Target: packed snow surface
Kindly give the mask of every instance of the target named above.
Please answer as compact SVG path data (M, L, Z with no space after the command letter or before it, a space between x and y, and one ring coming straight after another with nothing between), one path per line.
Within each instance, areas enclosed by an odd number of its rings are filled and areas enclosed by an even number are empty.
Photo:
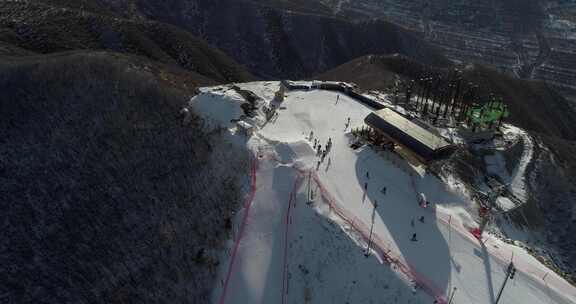
M415 170L397 155L364 146L354 150L349 146L352 141L351 128L360 127L372 109L344 95L324 90L288 91L278 110L278 116L265 123L254 124L257 131L248 137L237 132L230 120L242 118L238 110L242 100L233 90L220 87L206 89L191 101L191 106L200 114L229 128L233 140L245 146L254 157L246 201L237 216L233 238L221 269L219 285L214 292L214 303L435 303L447 303L452 296L452 303L494 303L505 277L509 262L513 260L517 273L504 290L500 303L576 303L576 289L531 256L524 249L507 244L489 235L484 235L482 243L469 233L469 229L477 227L468 210L472 210L470 199L464 195L455 179L445 182L432 175ZM276 82L239 84L263 98L260 106L268 106L279 86ZM314 138L325 147L330 138L333 144L322 163L314 148ZM425 209L418 204L422 193L431 204Z

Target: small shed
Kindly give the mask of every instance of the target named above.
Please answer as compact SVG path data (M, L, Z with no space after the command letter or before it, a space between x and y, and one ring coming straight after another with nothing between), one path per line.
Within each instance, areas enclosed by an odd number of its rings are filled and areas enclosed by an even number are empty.
M440 136L426 129L393 110L387 108L370 113L365 119L365 123L370 127L378 134L400 146L405 150L410 151L417 159L423 163L427 163L431 161L445 156L453 151L455 146L444 139Z

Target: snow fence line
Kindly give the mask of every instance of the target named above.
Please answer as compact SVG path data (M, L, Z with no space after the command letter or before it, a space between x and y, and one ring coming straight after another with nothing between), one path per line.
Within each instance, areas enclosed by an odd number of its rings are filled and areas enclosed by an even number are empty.
M303 180L303 176L298 176L294 182L293 188L289 196L288 203L285 216L285 231L284 248L283 271L283 282L281 299L281 303L284 304L287 302L288 288L288 282L287 278L288 272L288 257L289 235L289 228L291 224L291 213L292 205L296 206L296 193L301 185Z
M288 289L287 275L288 267L288 244L291 207L295 202L296 192L305 177L310 173L320 190L322 199L338 217L344 221L367 242L369 233L368 227L364 225L362 221L350 214L341 206L337 202L320 180L316 172L292 166L299 173L299 177L295 180L294 185L289 197L285 217L285 242L283 268L282 304L286 304ZM372 239L373 249L380 258L383 261L392 266L393 269L397 269L410 280L441 304L447 304L447 299L444 291L439 288L431 281L416 271L415 268L408 263L404 263L397 257L391 255L392 250L389 247L378 235L373 235ZM237 238L233 248L230 261L219 304L224 304L226 297L229 283L240 242L243 237L250 209L256 193L256 175L259 165L258 157L265 157L262 154L255 156L251 154L252 159L251 164L250 176L251 183L249 192L244 203L244 207L245 211ZM453 226L457 232L472 241L481 242L468 231L465 226L462 229L452 223L450 216L442 213L433 205L433 208L429 208L431 212L435 213L437 219L449 226L450 230ZM491 256L504 265L506 262L506 258L502 256L500 252L495 252L491 251ZM284 163L273 155L267 155L268 160ZM535 275L528 275L534 279ZM526 271L519 270L527 275Z
M380 110L386 107L380 103L373 99L363 95L355 89L348 86L343 83L333 83L321 82L315 85L312 81L309 85L295 84L285 80L280 82L289 90L318 90L334 91L346 95L351 98L376 110Z
M372 248L378 255L381 259L394 268L397 269L409 279L413 281L417 287L423 290L441 304L447 304L447 299L443 290L437 287L433 282L417 272L415 268L408 263L403 263L398 257L394 257L390 254L392 251L378 235L373 235L372 240L372 244L377 245ZM311 175L319 188L323 199L329 206L332 211L336 213L339 217L347 223L367 242L369 241L369 229L362 222L339 205L322 183L315 172Z
M250 211L251 206L255 196L256 188L256 174L258 167L258 160L253 153L250 153L250 157L252 158L250 172L250 189L248 194L244 203L244 213L242 221L232 252L225 280L223 285L223 289L219 300L219 304L224 304L226 297L229 283L231 276L239 245L244 233Z
M482 233L476 224L476 226L470 226L463 222L459 221L454 222L451 215L441 212L436 206L436 204L431 204L431 207L425 208L426 210L433 214L437 220L447 226L472 243L477 245L478 249L485 247L491 257L499 264L503 266L508 265L513 255L506 256L505 253L499 250L495 250L490 246L485 245L492 239L486 238L482 238ZM545 284L547 286L561 293L569 293L567 289L563 285L559 285L556 276L552 284L548 285L550 283L543 280L549 273L554 273L553 270L544 271L539 269L538 272L529 270L530 265L520 261L515 261L515 265L517 272L524 275L535 283ZM418 192L415 183L413 183L414 191Z
M402 263L398 257L394 257L390 254L392 250L385 243L378 235L373 233L372 242L375 246L371 249L377 253L381 260L392 266L394 270L397 269L410 280L415 283L417 287L423 290L437 301L438 304L447 304L447 299L443 291L439 288L431 281L416 271L416 269L407 263ZM292 168L298 172L300 181L307 176L310 175L318 185L323 199L329 206L331 210L336 213L339 217L347 223L368 243L369 233L368 227L362 225L362 221L347 212L340 206L321 182L316 172L298 167L293 165ZM263 158L265 155L267 159L275 161L279 163L286 164L280 160L273 154L258 155ZM284 304L286 291L287 293L285 282L283 288L282 303ZM287 213L286 220L287 226L289 218ZM287 259L286 264L284 270L287 271ZM300 182L296 179L295 186ZM297 187L292 190L296 191ZM286 235L286 242L288 236Z

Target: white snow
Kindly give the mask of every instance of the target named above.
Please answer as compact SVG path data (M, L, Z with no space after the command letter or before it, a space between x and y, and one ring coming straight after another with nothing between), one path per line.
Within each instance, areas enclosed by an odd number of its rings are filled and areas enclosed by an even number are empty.
M520 162L511 174L512 178L510 187L515 196L519 198L525 202L528 198L527 193L528 192L526 180L526 169L528 165L532 159L534 146L533 139L527 133L523 131L518 128L511 126L507 126L508 132L518 134L522 137L524 147Z
M237 119L243 114L242 110L240 106L244 101L242 97L233 91L222 92L212 91L203 92L195 97L194 102L190 104L194 110L199 113L204 113L203 118L205 119L209 126L215 126L219 125L225 127L230 127L233 125L232 120Z
M456 181L446 184L432 175L421 175L396 155L364 147L354 150L348 146L351 141L350 128L344 129L349 116L352 128L361 126L365 117L371 109L342 94L336 104L338 93L318 90L288 92L277 118L258 130L245 144L254 154L254 192L238 215L235 239L222 266L220 286L214 292L214 303L432 303L435 299L444 304L455 288L453 303L493 303L506 274L505 269L512 256L518 271L503 293L501 303L576 303L576 289L536 260L523 249L505 243L487 234L482 244L467 231L477 225L468 212L471 202ZM203 94L194 98L190 104L202 115L228 126L228 120L240 117L236 106L242 103L235 92L229 91L212 95L207 88ZM311 130L323 146L331 138L334 146L320 167L309 137ZM254 92L269 102L279 85L268 83L237 84ZM431 205L425 209L418 205L419 193L424 193ZM371 246L370 257L364 256L369 241ZM314 197L312 204L307 204L310 191ZM417 242L410 240L413 233L417 233ZM521 164L532 156L523 155ZM372 224L372 240L368 241ZM525 165L516 170L519 175Z

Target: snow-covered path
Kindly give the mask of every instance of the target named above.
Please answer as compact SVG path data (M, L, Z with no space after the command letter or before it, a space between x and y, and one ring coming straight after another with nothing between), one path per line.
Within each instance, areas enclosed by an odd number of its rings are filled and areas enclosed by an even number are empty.
M249 206L245 206L242 211L245 216L242 221L238 235L235 245L239 249L231 251L231 256L235 259L228 268L229 275L226 279L220 296L219 303L264 303L279 302L283 286L277 282L283 275L283 265L285 242L283 236L285 232L285 224L283 220L286 214L295 184L297 172L288 167L276 167L271 161L258 161L254 188L255 195Z
M468 233L468 228L476 225L466 211L468 200L434 176L419 174L394 155L379 153L366 146L355 151L349 147L349 129L345 131L346 120L349 116L353 127L361 125L364 118L372 110L345 96L340 96L337 103L337 93L323 91L289 92L277 120L266 125L249 140L248 145L257 155L259 162L255 195L236 254L234 264L222 266L231 273L224 297L221 288L214 292L220 303L380 303L433 303L434 297L442 303L455 288L454 303L493 303L506 274L505 270L513 252L518 273L504 291L501 303L576 303L576 289L547 269L522 249L501 242L489 236L484 245ZM311 130L323 145L330 137L334 144L325 161L318 167L308 136ZM313 204L306 206L308 170L312 170L314 178L309 181L317 197ZM373 222L373 257L365 258L363 252ZM421 191L434 205L424 210L417 203ZM421 290L411 291L415 281ZM412 233L417 233L417 241L411 241ZM260 86L261 94L271 96ZM424 223L418 220L423 215Z

